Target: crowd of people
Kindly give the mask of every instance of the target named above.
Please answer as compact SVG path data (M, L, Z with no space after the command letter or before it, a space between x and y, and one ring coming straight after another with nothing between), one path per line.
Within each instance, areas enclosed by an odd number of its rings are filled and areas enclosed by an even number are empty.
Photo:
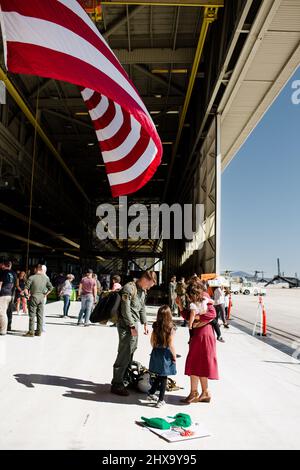
M0 263L0 335L3 336L12 330L12 325L13 313L15 310L19 316L22 313L29 316L29 326L27 331L23 336L40 336L45 330L44 306L50 293L55 292L55 300L63 299L63 305L62 317L68 317L71 300L80 299L81 303L77 324L88 326L91 324L89 320L93 307L98 301L102 291L110 289L104 277L101 284L97 275L89 268L80 281L77 296L75 287L73 283L75 278L73 274L66 275L62 272L57 274L53 273L51 277L51 282L47 274L47 269L46 265L38 264L31 270L26 273L24 270L13 271L11 261L7 260ZM121 289L121 279L119 275L112 276L111 291Z
M169 305L162 305L158 310L156 319L153 324L150 342L152 349L150 357L149 370L156 378L149 387L148 400L158 407L165 405L165 394L168 376L176 374L175 327L174 317L179 316L183 319L182 325L189 328L189 350L185 365L185 374L190 377L190 394L182 401L186 404L198 402L210 402L211 396L208 387L208 380L215 380L219 379L216 349L216 341L225 342L221 335L219 319L225 328L229 328L227 316L229 292L220 287L211 288L195 274L186 282L183 276L177 283L176 276L172 276L168 287ZM11 261L4 261L0 267L0 334L4 335L11 330L13 309L19 314L21 306L24 314L29 314L29 327L24 336L40 336L45 329L44 308L48 296L55 288L58 297L63 300L62 317L68 317L70 304L74 289L74 275L60 273L52 283L47 275L47 269L45 265L38 264L35 268L34 273L28 276L25 271L13 272ZM113 376L111 384L111 393L128 397L128 371L133 360L133 356L138 346L139 322L143 325L144 335L149 334L145 303L147 291L158 283L155 271L144 271L139 279L126 283L122 288L120 275L112 275L110 291L120 293L120 305L118 319L116 323L119 341L117 357L113 366ZM89 326L91 313L103 291L103 287L92 269L88 269L78 285L78 298L82 302L78 316L77 325ZM202 390L199 394L199 384ZM159 391L159 398L155 395Z

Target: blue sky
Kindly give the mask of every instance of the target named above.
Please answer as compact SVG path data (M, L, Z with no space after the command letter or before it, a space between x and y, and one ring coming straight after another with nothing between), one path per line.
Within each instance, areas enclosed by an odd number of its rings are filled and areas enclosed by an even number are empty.
M288 275L300 274L300 104L292 104L292 94L300 99L300 92L292 88L292 83L296 80L300 80L300 66L265 115L222 175L222 215L221 238L221 269L244 270L248 272L262 269L267 277L277 273L277 257L281 258L281 271Z

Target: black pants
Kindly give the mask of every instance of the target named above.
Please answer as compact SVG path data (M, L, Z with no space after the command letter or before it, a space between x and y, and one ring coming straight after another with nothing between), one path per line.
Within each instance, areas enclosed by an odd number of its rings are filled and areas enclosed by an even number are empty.
M158 390L160 390L159 399L161 401L165 400L164 399L167 383L167 377L165 376L157 376L154 380L151 388L149 392L147 392L151 395L156 394L154 393Z
M217 318L222 320L222 321L224 325L226 324L225 311L225 305L223 304L218 304L220 305L216 305L215 307L217 314Z
M12 299L8 306L6 314L7 314L8 322L7 327L7 331L11 331L12 327L12 322L14 306L14 301L12 296Z
M218 339L221 337L221 332L219 324L217 318L216 318L209 323L212 325L212 326L216 334Z

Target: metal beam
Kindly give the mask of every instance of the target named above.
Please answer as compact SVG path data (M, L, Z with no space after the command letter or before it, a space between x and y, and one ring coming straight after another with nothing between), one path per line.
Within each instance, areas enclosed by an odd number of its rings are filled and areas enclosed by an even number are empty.
M224 0L102 0L101 3L103 5L133 5L156 6L173 6L194 7L224 7Z
M46 233L47 233L53 237L59 239L68 244L78 249L80 248L80 245L66 237L62 235L58 234L50 229L32 220L31 221L31 225ZM26 223L28 223L29 219L27 217L2 203L0 203L0 210Z
M169 86L169 82L161 77L161 76L151 73L148 69L137 64L133 64L134 68L149 77L153 80L163 85L168 88ZM171 83L170 87L178 93L184 96L185 92L182 88L181 88Z
M43 110L50 109L60 109L64 107L64 102L67 103L70 108L77 108L72 113L76 113L78 107L78 112L86 111L88 117L88 113L82 98L78 97L79 98L70 98L67 100L57 100L49 98L39 98L39 109ZM184 90L180 89L180 95L170 95L167 100L165 96L163 96L160 98L156 98L153 96L140 96L146 107L151 108L151 106L162 108L167 105L171 107L173 106L176 107L183 105L184 99L182 94L184 94ZM162 84L167 85L167 83L163 80ZM150 74L153 79L158 78Z
M195 55L195 48L179 48L174 50L169 48L137 48L130 51L126 49L114 49L115 54L119 60L123 65L130 64L170 64L172 63L177 64L181 63L184 64L188 64L192 63Z
M247 0L247 1L239 17L235 26L222 68L219 74L218 78L211 95L210 100L206 108L205 114L202 120L195 139L192 150L188 157L183 174L183 180L184 182L183 187L180 187L177 193L177 198L180 194L184 198L187 187L187 183L191 175L195 170L196 165L200 163L197 158L194 158L198 144L210 114L223 80L228 70L228 67L233 55L240 36L240 34L254 0Z
M0 229L0 234L9 237L7 238L11 238L27 243L28 241L28 239L19 235ZM49 246L32 240L29 240L29 244L32 245L42 248L51 249L53 248Z
M100 256L107 258L123 259L126 258L131 260L131 258L163 258L163 253L155 253L151 251L142 252L122 251L117 252L113 251L91 251L87 250L86 252L85 250L85 255L89 257Z
M180 121L176 138L172 151L172 155L169 169L168 173L168 177L166 182L162 199L165 201L171 177L173 167L179 144L186 116L195 81L198 69L204 46L205 41L210 24L216 20L218 8L205 8L197 47L194 60L184 104L180 117Z
M85 192L73 174L65 163L61 156L52 143L48 137L23 99L15 87L2 68L0 66L0 79L4 82L7 89L10 94L16 103L20 108L29 121L36 130L39 135L51 152L59 162L65 171L86 200L90 203L89 199Z
M215 273L220 274L220 257L221 235L221 115L216 113L215 122L215 132L216 136L215 145Z
M55 111L44 108L43 111L49 114L62 119L73 123L80 126L86 127L92 130L94 130L92 124L89 124L84 121L77 119L71 117L67 115L59 113ZM79 138L81 138L81 135L78 135Z
M132 10L128 15L128 17L126 14L121 16L116 22L109 26L105 33L101 35L106 39L114 33L122 26L127 23L127 20L132 18L144 8L144 6L138 6ZM126 5L125 2L124 5Z

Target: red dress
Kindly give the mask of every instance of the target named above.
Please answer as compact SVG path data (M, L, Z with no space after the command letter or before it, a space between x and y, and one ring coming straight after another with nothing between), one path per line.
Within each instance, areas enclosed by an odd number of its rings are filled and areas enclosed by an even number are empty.
M189 352L186 360L185 371L185 375L191 376L192 375L200 377L207 377L208 379L215 380L219 379L216 351L216 341L214 331L211 323L199 328L194 328L192 331L192 335L189 346ZM216 316L216 312L213 306L209 303L207 313L201 315L201 321L208 321L213 320Z

